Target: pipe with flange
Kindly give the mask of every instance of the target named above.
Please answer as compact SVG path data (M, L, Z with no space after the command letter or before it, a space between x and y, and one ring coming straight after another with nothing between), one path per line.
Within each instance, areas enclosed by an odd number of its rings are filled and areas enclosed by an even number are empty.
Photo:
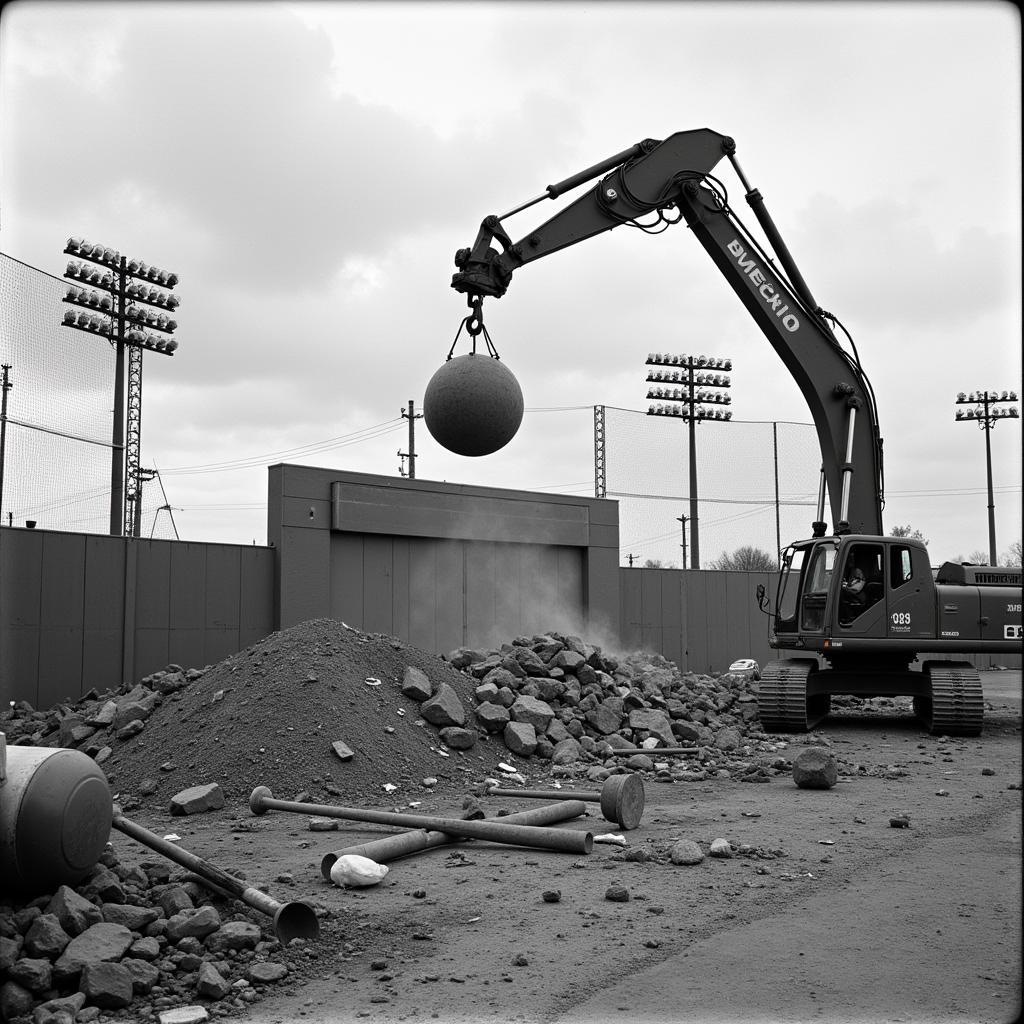
M283 945L295 938L315 939L319 932L319 924L314 909L304 902L296 901L281 903L267 894L204 860L198 856L157 835L118 813L114 813L112 823L114 828L191 871L260 912L272 918L275 935Z
M503 824L490 820L464 820L425 815L410 814L276 800L268 787L256 787L250 797L250 808L254 814L261 815L270 810L277 810L350 820L413 828L421 828L445 832L452 835L486 840L499 843L577 853L591 853L593 844L593 833L523 825Z
M564 790L524 790L489 787L485 783L477 788L479 796L519 797L536 799L575 800L599 802L604 818L627 830L635 829L640 824L645 804L645 797L643 783L639 775L629 773L609 776L603 784L600 792Z
M331 869L339 858L346 855L360 855L379 863L385 863L420 851L459 842L463 837L452 836L447 832L418 829L413 831L387 836L355 846L330 852L321 859L321 873L329 881ZM577 800L566 800L543 807L501 816L500 823L534 826L545 825L578 817L586 812L586 804Z

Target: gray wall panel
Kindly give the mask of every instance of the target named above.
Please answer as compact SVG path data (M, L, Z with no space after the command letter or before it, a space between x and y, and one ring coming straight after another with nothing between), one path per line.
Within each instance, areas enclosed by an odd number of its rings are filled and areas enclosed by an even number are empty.
M333 534L330 541L331 559L329 617L355 625L363 620L363 559L364 545L362 536L340 534Z
M167 630L170 623L171 585L171 547L169 543L159 543L147 541L128 541L134 546L137 558L135 588L135 621L137 630Z
M363 611L361 628L373 632L393 633L393 538L368 535L363 538L364 553L362 582L363 592Z

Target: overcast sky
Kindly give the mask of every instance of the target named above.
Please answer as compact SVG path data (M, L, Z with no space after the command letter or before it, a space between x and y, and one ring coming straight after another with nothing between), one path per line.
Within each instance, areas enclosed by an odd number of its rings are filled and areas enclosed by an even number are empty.
M284 460L396 476L408 429L399 410L416 401L447 354L466 304L450 287L454 250L471 244L483 216L511 209L553 183L641 140L705 126L735 138L744 174L759 189L818 301L849 328L877 395L886 459L886 528L909 523L927 537L933 563L988 547L983 435L974 425L954 422L956 392L988 388L1021 390L1020 21L1016 7L1000 3L245 3L63 3L21 0L0 12L0 251L60 276L68 236L86 237L180 274L176 356L145 358L142 464L159 466L182 539L265 543L266 464ZM655 238L623 227L520 269L505 298L485 304L485 320L498 351L521 383L527 411L518 437L492 457L464 458L445 452L417 422L417 478L593 495L593 405L645 410L647 351L704 352L733 358L733 414L738 420L810 422L807 406L775 353L684 225ZM992 431L999 551L1021 537L1020 420ZM622 523L622 543L645 558L667 555L650 537L670 534L683 507L665 508L665 522ZM548 201L505 222L519 239L559 208ZM725 162L717 169L743 215L742 187Z

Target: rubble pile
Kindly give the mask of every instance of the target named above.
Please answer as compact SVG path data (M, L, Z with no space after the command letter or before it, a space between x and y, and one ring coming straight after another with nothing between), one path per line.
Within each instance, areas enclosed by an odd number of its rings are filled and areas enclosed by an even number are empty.
M253 788L266 785L282 798L337 803L391 803L429 791L464 789L481 777L509 772L602 779L614 771L650 772L663 781L693 781L724 773L744 777L788 770L788 762L761 756L777 749L760 731L756 711L756 683L749 672L712 675L683 672L660 656L640 651L618 656L559 631L518 638L489 650L459 648L440 659L387 634L367 633L335 620L311 620L272 635L211 667L186 669L174 664L137 682L41 711L21 701L0 715L9 743L78 748L101 764L125 810L167 804L184 787L217 783L231 803L246 801ZM655 750L618 756L621 747L693 746L695 755L662 762Z
M664 657L640 651L616 657L575 637L556 632L517 639L485 652L460 647L447 656L447 661L479 681L474 690L473 720L478 734L501 739L510 754L552 762L554 766L595 765L618 766L621 760L631 770L653 771L658 761L657 747L694 748L694 766L677 760L675 770L661 769L674 778L705 777L700 763L751 754L751 744L766 740L757 720L757 692L752 672L707 675L681 671ZM647 752L617 753L640 746Z
M303 974L318 951L301 939L292 939L284 948L273 935L269 919L250 912L243 902L212 895L187 873L174 872L163 862L122 863L109 848L88 876L74 888L66 885L26 903L0 897L0 1021L88 1021L117 1018L156 1022L162 1014L184 1006L202 1006L212 1018L234 1015L278 987L288 987ZM317 915L328 916L331 912L320 906Z

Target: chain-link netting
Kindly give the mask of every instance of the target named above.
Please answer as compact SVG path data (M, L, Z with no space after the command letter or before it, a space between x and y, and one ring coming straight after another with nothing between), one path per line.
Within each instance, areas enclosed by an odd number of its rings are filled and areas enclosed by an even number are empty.
M22 526L31 521L40 528L93 533L110 533L115 350L108 340L62 324L68 282L0 253L0 363L9 366L3 462L3 489L0 516L4 525ZM140 534L173 538L174 531L156 481L144 487Z
M703 421L696 425L696 448L699 552L702 567L742 547L758 548L774 558L780 545L810 534L816 511L821 459L815 429L810 423L730 421ZM689 566L691 550L688 424L683 419L648 415L644 412L604 407L606 495L620 502L620 557L624 564L643 565L652 560L664 565ZM679 517L686 517L687 558L683 558L683 525Z

